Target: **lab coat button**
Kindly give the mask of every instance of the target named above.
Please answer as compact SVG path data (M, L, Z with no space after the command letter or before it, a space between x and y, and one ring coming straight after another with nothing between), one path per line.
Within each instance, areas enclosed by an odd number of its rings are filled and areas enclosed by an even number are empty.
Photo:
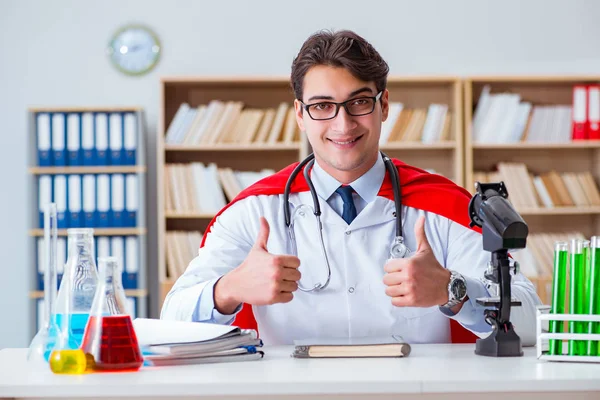
M350 235L351 233L351 231L346 231L345 233L346 235Z
M353 293L354 291L354 287L349 287L348 291L349 293Z

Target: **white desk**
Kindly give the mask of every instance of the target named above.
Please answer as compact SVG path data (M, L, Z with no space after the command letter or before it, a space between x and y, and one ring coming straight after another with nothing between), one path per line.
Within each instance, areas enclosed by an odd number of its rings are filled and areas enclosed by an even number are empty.
M25 359L26 349L7 349L0 351L0 398L124 398L131 397L142 398L159 397L163 398L194 397L207 399L268 398L276 399L323 398L352 399L404 399L408 398L435 399L544 399L600 399L600 364L562 363L536 360L534 348L526 348L524 358L490 358L473 355L474 345L414 345L410 356L402 359L295 359L290 357L292 347L265 347L265 358L259 361L153 368L145 368L135 373L102 373L73 376L55 375L45 369L37 373L31 370Z

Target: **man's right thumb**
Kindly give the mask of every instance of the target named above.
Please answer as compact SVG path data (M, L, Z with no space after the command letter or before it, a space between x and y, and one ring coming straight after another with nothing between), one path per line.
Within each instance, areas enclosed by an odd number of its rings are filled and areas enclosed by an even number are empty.
M264 217L260 217L260 226L259 231L254 247L257 248L263 249L263 250L267 251L267 243L270 231L270 229L269 225L267 221Z

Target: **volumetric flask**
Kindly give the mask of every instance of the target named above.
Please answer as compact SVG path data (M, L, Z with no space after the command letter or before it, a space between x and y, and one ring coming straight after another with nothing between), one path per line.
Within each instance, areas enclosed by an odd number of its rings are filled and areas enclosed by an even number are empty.
M68 237L68 257L56 302L56 315L58 326L62 327L63 322L68 315L71 332L76 343L80 347L98 283L98 275L95 261L93 229L87 228L67 229ZM70 313L66 312L67 293L71 301Z
M58 334L57 326L52 314L56 298L57 280L57 270L56 266L57 258L57 207L55 203L50 203L45 207L44 216L44 232L43 253L37 256L42 258L42 264L44 268L44 297L43 301L44 309L43 322L36 335L31 342L27 356L28 361L38 363L45 365L48 360Z
M126 311L126 299L121 280L121 270L116 257L98 257L100 281L96 291L89 320L85 330L82 347L90 362L89 368L99 371L116 371L137 370L143 365L143 359L130 316Z

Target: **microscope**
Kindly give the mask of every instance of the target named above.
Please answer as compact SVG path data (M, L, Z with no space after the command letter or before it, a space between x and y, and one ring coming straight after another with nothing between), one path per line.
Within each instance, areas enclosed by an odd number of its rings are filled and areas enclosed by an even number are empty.
M500 357L523 356L521 340L514 330L510 318L511 306L520 306L521 302L511 298L511 270L515 275L519 269L518 263L510 260L508 254L509 249L521 249L526 247L526 239L529 231L527 224L508 201L508 192L503 182L497 183L485 183L475 182L476 193L471 199L469 205L470 227L477 226L482 228L483 244L483 250L491 252L491 260L485 274L485 278L498 285L499 297L481 298L476 299L477 303L486 307L494 307L494 309L486 309L484 313L486 322L492 326L492 332L488 337L477 339L475 353L483 356Z

